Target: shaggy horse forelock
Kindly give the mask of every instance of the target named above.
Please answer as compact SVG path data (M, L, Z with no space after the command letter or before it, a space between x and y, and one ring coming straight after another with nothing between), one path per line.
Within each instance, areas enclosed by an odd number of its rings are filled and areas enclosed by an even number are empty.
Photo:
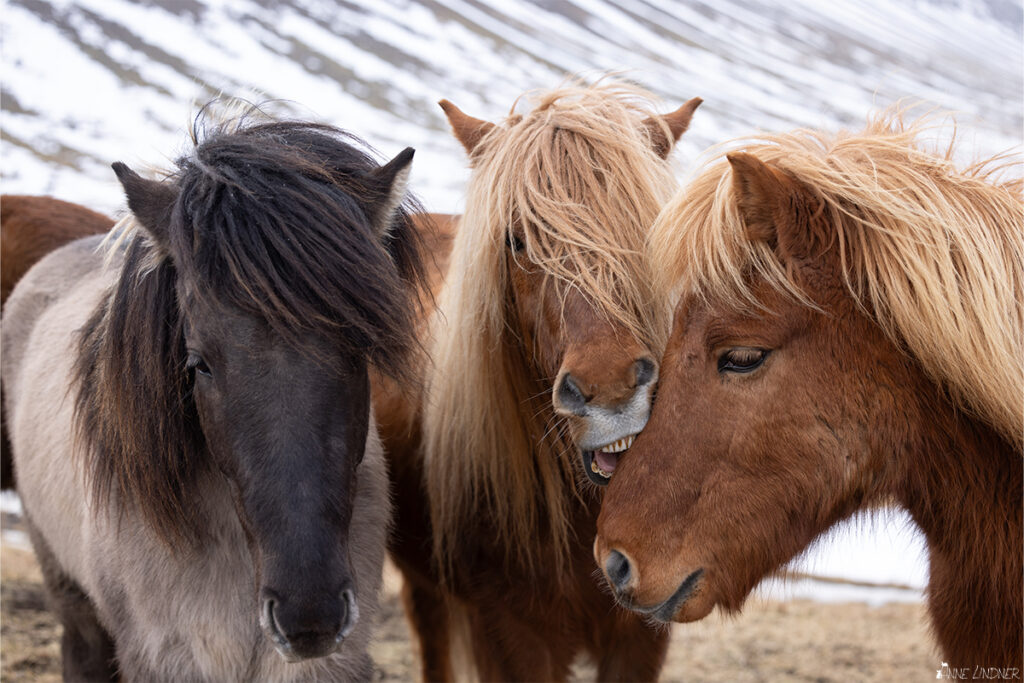
M359 141L342 131L325 125L284 121L249 122L233 118L194 132L195 150L177 161L175 171L164 181L174 193L165 240L148 234L132 217L122 221L120 235L108 248L126 250L122 275L82 331L77 369L76 419L95 507L116 494L123 510L135 507L166 543L178 548L200 540L188 494L189 484L206 465L201 458L204 444L186 372L185 324L179 309L179 277L187 275L190 296L227 302L253 314L301 350L305 331L334 338L342 351L367 355L378 370L399 378L409 378L409 355L418 345L407 323L416 305L414 290L423 273L418 254L419 239L408 220L415 204L399 209L386 248L371 231L371 220L349 195L372 198L378 191L367 174L378 166L368 154L352 146ZM369 274L355 279L350 272Z
M453 559L447 550L465 516L480 503L491 511L504 544L522 567L541 569L532 551L538 533L553 540L560 553L553 561L561 565L572 537L567 508L572 496L581 496L571 460L579 456L562 423L541 416L550 409L551 376L543 386L527 386L526 378L552 369L528 369L539 349L523 349L510 299L509 242L522 241L524 252L513 256L544 272L544 287L557 287L562 299L573 288L608 321L657 349L667 333L668 307L654 289L641 249L648 229L676 186L670 166L657 154L652 132L642 124L653 115L647 93L623 84L608 83L588 87L572 85L537 95L534 109L523 115L514 113L484 136L472 158L473 173L467 192L466 211L453 246L451 276L440 294L437 323L447 329L434 335L424 418L425 450L436 548L443 564Z
M907 123L903 110L894 107L871 120L863 131L832 135L808 130L762 137L741 149L795 177L817 200L835 234L820 236L822 249L836 242L848 291L872 319L966 410L989 423L1021 450L1024 401L1024 237L1020 156L1004 154L959 170L953 162L956 136L939 155L928 153L918 141L922 134L939 126L938 118L930 115ZM748 237L737 206L729 163L720 161L701 172L687 189L666 206L652 232L648 247L662 286L726 303L739 310L759 305L750 283L762 281L805 305L813 306L813 294L783 265L771 244Z

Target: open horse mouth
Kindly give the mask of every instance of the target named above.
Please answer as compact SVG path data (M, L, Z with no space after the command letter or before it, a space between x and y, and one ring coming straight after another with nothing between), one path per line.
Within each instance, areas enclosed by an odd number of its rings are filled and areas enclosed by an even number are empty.
M637 434L632 434L593 450L582 450L584 470L589 480L600 486L607 485L617 465L619 457L633 444Z

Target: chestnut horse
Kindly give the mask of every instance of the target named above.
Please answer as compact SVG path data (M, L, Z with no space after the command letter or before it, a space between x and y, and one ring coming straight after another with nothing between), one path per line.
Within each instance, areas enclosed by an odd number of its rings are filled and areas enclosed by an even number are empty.
M950 666L1015 668L1019 677L1022 665L1022 473L1024 244L1021 183L996 180L1004 156L961 171L946 154L926 152L919 140L926 122L906 123L892 111L860 132L831 135L807 131L769 137L714 164L665 208L652 234L652 253L682 292L663 362L658 398L646 429L619 464L604 499L594 554L621 603L664 622L700 620L716 606L735 612L761 579L787 562L835 524L862 510L894 501L907 510L926 537L931 562L927 597L934 633Z
M49 252L77 238L108 231L115 224L112 219L82 206L46 196L2 195L0 199L0 309L16 284L29 268ZM0 488L8 489L16 488L9 443L6 433L6 423L0 425Z
M664 116L653 115L640 91L607 82L589 87L571 86L538 94L535 109L497 125L470 117L445 100L440 103L472 166L465 213L452 243L447 277L434 277L437 310L422 322L432 361L423 360L424 396L409 398L384 382L378 383L375 403L396 489L396 531L390 552L405 577L404 602L421 647L425 680L451 679L450 649L464 644L483 680L565 680L578 653L593 655L599 680L656 679L666 652L668 633L617 607L595 577L591 550L600 498L584 476L582 450L591 465L595 452L624 450L646 421L670 309L659 304L642 251L648 229L676 185L665 158L688 125L699 98Z
M347 133L319 124L264 120L254 111L194 134L195 147L163 182L145 180L122 164L113 164L133 214L104 258L98 236L77 240L47 255L19 282L4 311L2 368L11 438L29 530L49 594L64 628L62 651L65 678L91 680L367 680L373 672L368 650L390 519L386 468L370 405L369 367L399 379L408 377L416 293L422 270L404 191L412 149L380 167Z

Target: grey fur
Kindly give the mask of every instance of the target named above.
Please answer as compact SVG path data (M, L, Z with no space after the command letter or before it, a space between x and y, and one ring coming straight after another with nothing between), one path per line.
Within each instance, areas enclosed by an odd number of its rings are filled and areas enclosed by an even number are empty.
M129 680L151 681L310 680L366 680L373 670L367 651L376 613L390 513L385 463L372 416L365 456L358 470L358 486L349 539L360 620L338 652L324 658L287 664L258 628L258 589L247 545L225 480L219 473L201 475L195 505L204 505L212 542L188 554L172 555L141 520L119 511L115 493L104 509L92 509L81 458L73 439L74 386L70 386L79 330L121 268L119 256L106 266L96 238L85 238L51 253L28 273L5 305L2 327L2 376L20 494L35 538L45 545L49 573L64 578L90 598L100 625L114 638L120 674Z

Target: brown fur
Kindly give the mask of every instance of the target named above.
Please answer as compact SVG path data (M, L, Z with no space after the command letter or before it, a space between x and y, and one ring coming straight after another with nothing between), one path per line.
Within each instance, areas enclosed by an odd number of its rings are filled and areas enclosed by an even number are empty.
M830 229L812 245L816 253L834 243L845 267L842 273L851 294L874 317L893 342L906 346L933 379L945 387L960 406L991 424L1020 449L1024 443L1024 305L1024 210L1021 180L998 181L999 170L1015 164L1019 176L1020 158L1005 154L960 170L952 161L953 146L931 153L917 139L936 124L931 117L906 124L897 110L872 119L865 130L832 135L810 130L770 136L744 149L775 168L776 181L794 174L813 190ZM774 287L807 304L810 290L792 277L775 255L787 245L749 239L766 218L758 214L753 234L741 227L739 205L733 198L727 164L719 161L690 185L666 210L652 235L651 252L665 287L676 286L719 295L736 308L753 303L739 272L755 271ZM674 229L691 218L722 229Z
M80 237L107 232L115 222L108 217L79 205L46 196L4 195L0 197L0 308L21 277L41 258L55 249ZM6 422L1 422L0 427L3 433L0 443L0 485L3 489L14 489L16 485L12 456L6 430Z
M474 168L465 215L452 239L438 240L449 274L433 281L438 310L421 322L433 359L423 365L425 396L402 396L392 382L376 381L375 408L396 488L397 520L391 553L406 579L403 598L421 647L425 680L450 680L454 675L451 651L464 644L483 680L564 680L578 652L594 654L600 680L656 679L667 645L667 633L648 627L642 619L618 611L594 578L590 548L599 502L593 486L582 484L578 440L587 434L586 421L560 415L552 385L571 372L595 405L614 407L639 392L633 365L660 347L668 308L658 304L642 254L644 235L675 181L663 159L700 101L696 99L660 121L631 88L609 84L588 88L574 86L538 95L536 109L497 125L468 116L449 103L441 103Z
M425 374L430 393L424 407L425 453L438 555L451 559L448 542L460 542L463 521L482 506L493 509L494 530L526 565L560 561L568 552L572 532L568 513L575 490L573 420L556 421L547 408L546 396L571 346L596 339L613 341L617 356L602 355L599 362L626 375L637 355L662 344L667 310L656 298L641 250L648 230L675 183L667 164L660 159L650 136L649 113L635 91L612 84L588 88L569 87L537 95L537 107L524 117L513 113L502 127L461 115L452 127L472 158L475 172L467 192L467 211L453 247L452 273L439 293L431 353L433 363ZM560 552L542 562L531 553L537 532L549 535ZM512 250L510 240L522 245L519 251ZM690 112L699 101L683 106Z
M29 268L41 258L58 247L80 237L107 232L115 222L108 217L82 206L46 196L4 195L0 197L0 276L0 305L5 302L16 284Z
M961 172L944 156L923 151L916 139L922 128L893 118L872 122L864 133L833 136L801 131L728 156L728 164L716 163L662 212L652 241L683 289L665 356L658 402L647 427L615 474L604 501L595 553L616 585L620 601L663 620L690 621L702 618L716 606L737 611L753 588L833 525L859 511L893 501L905 508L927 536L931 569L927 598L935 635L951 667L1022 667L1022 610L1024 563L1022 501L1020 334L1022 269L1021 198L1017 184L1001 184L975 167ZM770 351L746 373L734 368L761 357L754 350Z

